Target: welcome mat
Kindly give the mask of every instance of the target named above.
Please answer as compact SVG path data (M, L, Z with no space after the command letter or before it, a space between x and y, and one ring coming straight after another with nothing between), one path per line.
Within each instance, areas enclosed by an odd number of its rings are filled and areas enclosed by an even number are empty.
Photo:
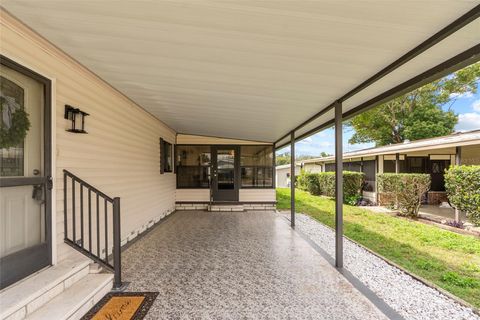
M86 315L82 317L82 320L138 320L143 319L152 305L158 294L158 292L110 292L92 308Z

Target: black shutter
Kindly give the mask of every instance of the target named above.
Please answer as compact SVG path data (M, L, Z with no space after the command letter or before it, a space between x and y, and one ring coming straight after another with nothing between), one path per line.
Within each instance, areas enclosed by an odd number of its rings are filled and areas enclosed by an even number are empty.
M160 138L160 174L162 174L164 173L165 163L165 156L164 158L165 153L164 146L164 142L163 138Z
M172 171L175 175L176 171L176 158L177 160L176 155L176 144L173 144L172 147L173 148L172 153Z

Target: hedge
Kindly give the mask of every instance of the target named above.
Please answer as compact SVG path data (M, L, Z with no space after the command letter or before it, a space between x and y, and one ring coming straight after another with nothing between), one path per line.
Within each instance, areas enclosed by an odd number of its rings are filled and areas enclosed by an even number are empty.
M417 217L423 195L430 189L431 179L430 174L388 173L384 173L382 174L377 174L378 192L388 194L392 200L391 206L399 209L401 214L412 217Z
M450 203L456 208L466 213L468 220L477 225L480 225L480 165L462 165L460 166L452 166L445 172L445 184L446 190Z
M335 173L331 172L311 173L302 171L298 179L298 187L303 190L307 191L314 195L322 195L330 197L335 197ZM351 204L355 204L361 197L361 193L364 181L364 173L359 172L343 171L344 202Z

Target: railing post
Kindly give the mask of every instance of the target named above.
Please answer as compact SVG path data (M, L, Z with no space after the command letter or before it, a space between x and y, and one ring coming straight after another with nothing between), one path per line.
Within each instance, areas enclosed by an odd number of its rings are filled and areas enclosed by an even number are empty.
M120 208L120 198L116 196L113 200L113 241L114 249L113 247L114 270L114 288L119 290L122 286L121 275L121 231Z

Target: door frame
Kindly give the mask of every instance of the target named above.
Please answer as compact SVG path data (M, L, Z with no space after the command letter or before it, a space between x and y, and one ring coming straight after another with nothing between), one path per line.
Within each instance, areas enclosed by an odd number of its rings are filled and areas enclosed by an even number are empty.
M18 185L26 185L38 183L44 183L45 187L45 243L25 249L35 255L36 251L39 247L46 246L47 250L47 256L45 260L39 259L35 259L40 263L32 265L25 263L21 263L16 267L19 271L8 286L26 277L43 268L55 263L54 249L53 245L55 230L55 224L53 212L55 207L54 182L54 142L54 122L55 116L53 112L54 108L52 99L53 85L54 81L11 59L0 53L0 64L39 82L44 85L44 108L43 125L44 135L43 139L44 147L44 178L39 177L21 178L14 177L1 179L1 186L4 187ZM14 257L16 253L8 256L6 257Z
M211 161L212 170L211 168L212 180L210 189L211 195L211 202L239 202L240 177L240 145L211 145L211 152L212 156ZM228 150L230 149L234 150L235 154L234 159L234 182L233 197L230 199L225 199L219 198L218 181L218 176L214 176L217 170L217 151L224 149Z

